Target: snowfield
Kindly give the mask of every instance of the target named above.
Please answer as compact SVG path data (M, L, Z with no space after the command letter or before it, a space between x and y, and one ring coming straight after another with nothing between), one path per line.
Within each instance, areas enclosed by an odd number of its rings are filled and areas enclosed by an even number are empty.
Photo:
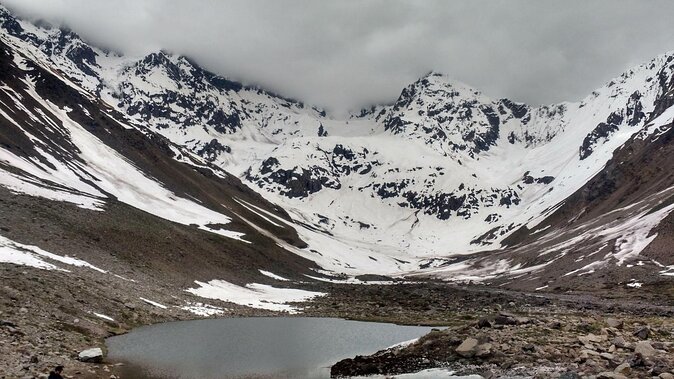
M247 284L243 287L228 282L223 280L212 280L207 283L195 281L198 287L186 289L187 291L195 295L205 298L216 299L254 308L286 312L293 314L298 312L300 308L286 303L307 301L315 297L327 295L325 293L287 288L278 288L267 285L254 283Z
M48 252L38 247L18 243L0 235L0 262L28 266L40 269L51 270L70 271L57 265L57 262L67 265L91 269L103 273L107 273L107 271L103 270L84 261L79 259L67 256L62 256Z

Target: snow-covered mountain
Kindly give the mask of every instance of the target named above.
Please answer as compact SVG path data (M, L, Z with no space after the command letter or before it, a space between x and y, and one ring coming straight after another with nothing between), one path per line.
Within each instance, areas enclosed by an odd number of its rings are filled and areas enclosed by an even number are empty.
M246 239L245 233L225 226L239 215L244 225L248 216L237 213L244 210L274 229L294 228L303 243L290 244L277 236L272 237L283 249L315 262L323 269L350 274L371 273L395 275L412 272L453 278L489 280L506 275L536 272L562 258L552 254L539 258L514 246L515 242L555 246L580 253L590 245L576 233L563 234L559 213L573 206L570 201L607 170L621 147L664 137L671 121L674 54L665 54L625 72L580 101L544 106L531 106L506 99L495 99L434 71L406 87L395 102L346 118L333 117L320 109L210 73L185 57L162 51L138 57L123 56L91 46L73 32L18 20L5 10L0 10L1 40L12 52L13 69L28 73L20 95L10 84L3 85L3 117L25 132L25 145L32 153L23 157L14 145L0 145L2 184L13 190L99 209L104 198L112 196L134 207L182 224L195 224L205 230L211 225L226 225L217 231L229 237ZM220 178L239 180L288 212L290 219L269 204L240 199L230 202L239 208L216 214L189 199L195 195L188 190L170 193L136 169L123 152L91 147L101 145L81 128L96 121L85 107L73 121L77 105L45 103L31 72L38 69L50 72L127 129L141 130L147 139L159 140L174 160L196 167L210 167ZM632 242L626 245L614 242L633 229L647 234L669 215L670 207L663 207L655 221L612 224L601 217L563 221L581 223L594 238L612 249L601 253L635 260L647 244ZM52 146L50 131L26 130L21 123L43 118L41 125L59 125L60 133L71 136L67 145ZM659 204L669 187L644 193L637 211ZM13 116L14 109L23 107L28 93L43 111L28 111L24 122ZM586 261L577 257L563 263L568 272L607 259ZM670 256L661 263L660 271L674 262ZM135 188L125 189L130 180Z

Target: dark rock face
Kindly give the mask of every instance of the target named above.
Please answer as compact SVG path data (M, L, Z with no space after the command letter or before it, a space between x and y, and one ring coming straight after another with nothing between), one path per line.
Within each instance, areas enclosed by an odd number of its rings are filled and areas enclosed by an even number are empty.
M323 125L321 123L318 130L318 133L317 133L319 137L326 137L328 136L328 132L325 130Z
M624 124L631 127L641 125L646 118L641 101L641 94L636 90L630 97L624 109L612 113L607 117L606 121L597 125L594 130L585 137L579 149L579 155L581 160L585 159L592 154L596 145L607 140Z
M469 219L479 209L483 206L509 206L519 204L521 200L517 192L511 189L493 189L489 192L479 189L460 188L455 192L424 192L408 189L413 182L410 178L396 182L375 183L371 187L375 190L376 195L383 199L399 199L398 206L421 210L424 214L433 215L442 220L446 220L453 216ZM489 219L497 221L498 214Z
M657 77L660 89L656 100L654 109L649 118L651 120L660 115L667 109L674 104L674 77L670 73L674 71L674 56L669 56L666 61L664 66L659 70Z
M370 156L370 152L365 148L359 151L355 151L349 147L337 143L331 150L320 150L324 159L320 164L301 167L296 166L283 168L280 161L274 157L270 157L263 161L256 173L249 169L246 175L247 180L257 184L261 188L276 185L280 193L291 198L302 198L326 188L335 189L341 189L340 178L351 175L368 175L373 167L381 164Z
M535 184L533 183L542 184L550 184L553 180L554 182L554 177L552 176L546 176L535 178L531 176L529 171L527 171L523 176L522 181L526 184Z
M480 154L490 150L497 144L506 125L509 129L516 125L524 126L528 124L532 117L532 109L527 105L504 99L493 101L482 96L480 92L459 84L452 84L439 74L431 73L404 89L392 107L382 115L376 116L378 121L381 116L385 130L411 138L420 139L445 155L466 154L472 158L477 158ZM557 130L531 131L521 128L507 131L507 138L510 143L524 143L528 146L549 140L556 135ZM536 115L551 118L562 115L566 109L564 105L536 108Z
M282 188L280 193L290 198L304 198L311 194L319 191L324 188L328 188L337 189L341 188L341 184L333 179L331 174L319 166L314 166L309 169L295 167L294 169L284 169L280 168L280 163L276 158L270 157L263 162L261 166L260 173L266 176L263 178L252 175L250 171L246 174L248 180L255 182L262 188L271 183L279 184Z
M580 159L583 160L590 156L594 150L594 146L598 143L600 139L607 140L609 136L618 130L624 119L622 114L614 112L608 116L606 121L597 125L594 130L587 135L584 139L579 151Z
M185 57L172 58L163 52L150 54L126 70L135 76L143 78L155 72L163 74L176 85L177 90L169 89L156 93L147 93L142 89L136 88L129 82L123 82L120 93L116 94L118 98L118 107L125 108L128 115L140 117L143 121L159 120L157 127L168 127L169 122L182 129L186 128L206 125L223 134L233 133L241 128L243 111L234 103L224 103L214 96L198 95L209 90L216 92L236 91L242 89L242 85L217 76L194 65ZM175 112L175 107L187 110L186 112Z
M223 145L215 139L213 139L207 143L197 151L197 154L201 156L207 160L207 161L211 162L215 161L220 154L225 153L231 153L231 147Z
M24 30L16 19L16 18L3 9L0 9L0 27L5 30L11 35L17 37L22 37L24 34Z
M513 102L507 99L501 99L499 107L499 112L503 115L507 114L506 109L510 110L510 113L516 118L521 119L525 117L529 111L529 109L526 104L518 103Z

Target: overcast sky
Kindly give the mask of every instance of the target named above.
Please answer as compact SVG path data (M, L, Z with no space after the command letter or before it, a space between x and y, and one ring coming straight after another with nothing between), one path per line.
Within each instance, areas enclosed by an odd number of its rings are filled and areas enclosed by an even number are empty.
M395 100L403 87L430 70L438 71L473 86L494 97L505 97L533 104L544 104L568 100L578 100L624 70L674 48L674 1L566 0L449 1L249 0L235 1L177 0L1 0L22 17L44 19L52 23L66 25L91 43L132 54L141 54L161 48L188 56L212 71L243 82L258 84L287 96L339 110Z

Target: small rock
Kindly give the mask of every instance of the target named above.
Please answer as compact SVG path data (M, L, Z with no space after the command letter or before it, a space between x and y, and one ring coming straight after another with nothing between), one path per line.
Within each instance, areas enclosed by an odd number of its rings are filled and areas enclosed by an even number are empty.
M657 350L669 351L669 349L666 345L665 343L658 341L651 341L651 345Z
M615 368L614 372L620 374L627 376L629 376L630 375L632 370L631 369L630 365L627 363L623 363L621 364Z
M635 353L643 355L641 356L647 358L654 356L657 352L651 345L648 341L640 341L636 343L635 349Z
M599 353L596 351L588 349L582 349L579 356L581 360L586 360L593 356L599 356Z
M492 355L492 344L490 343L479 344L475 349L475 356L480 358L484 358L488 357Z
M581 376L577 373L572 371L568 371L563 373L559 376L559 379L581 379Z
M635 353L631 355L627 359L626 363L628 363L632 368L637 367L642 367L646 365L646 363L643 356L639 353Z
M605 353L600 353L600 357L602 358L610 361L614 359L614 355L613 354L604 352Z
M628 348L628 345L624 338L622 336L618 336L613 339L613 345L614 345L618 348Z
M495 324L500 325L517 325L518 323L515 316L509 313L504 312L500 312L495 318L494 320Z
M103 358L103 353L102 349L98 348L90 348L83 351L79 353L78 358L79 361L85 362L98 363L102 362Z
M663 373L659 375L659 378L662 379L674 379L674 374L668 373Z
M670 366L669 368L668 362L662 359L657 359L653 361L653 366L650 372L651 376L658 376L662 374L668 373L669 370L670 372Z
M606 324L610 327L620 329L622 329L624 325L624 321L613 318L607 318L606 320Z
M474 338L470 337L464 340L455 350L456 353L461 356L467 358L473 357L476 352L476 348L478 345L478 340Z
M479 328L489 328L492 326L490 321L488 319L484 318L478 321L477 326Z
M578 340L585 345L593 343L599 343L606 340L607 338L606 336L596 335L595 335L591 333L584 336L578 336Z
M524 317L515 317L516 324L519 325L523 325L530 324L533 322L530 318Z
M17 327L17 326L14 322L7 320L0 320L0 326Z
M524 352L528 352L531 353L535 351L535 345L531 344L527 344L521 347Z
M627 379L627 377L621 374L612 372L601 372L595 377L598 379Z
M650 328L647 326L643 326L639 328L632 334L642 340L647 340L650 335Z
M553 321L555 322L550 323L549 327L552 329L558 330L562 328L562 326L561 322L557 321Z

